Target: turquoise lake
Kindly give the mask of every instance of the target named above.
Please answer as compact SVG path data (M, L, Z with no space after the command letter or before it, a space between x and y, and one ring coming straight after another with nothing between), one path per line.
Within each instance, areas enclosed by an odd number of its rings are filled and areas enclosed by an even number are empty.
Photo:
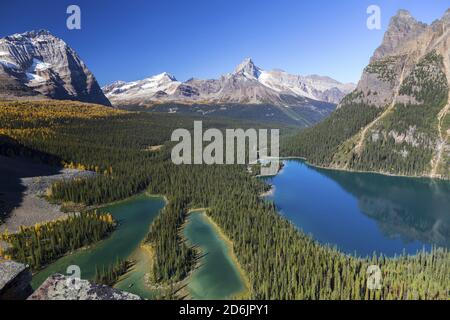
M300 160L284 160L284 169L276 176L265 180L275 187L275 192L266 198L274 202L281 214L291 221L300 229L322 243L334 245L343 252L360 256L372 255L374 252L392 256L404 253L413 254L424 248L428 250L433 246L450 247L450 182L433 179L398 177L369 173L359 173L321 169L311 166Z
M116 262L118 258L125 260L131 258L136 261L136 265L114 286L119 289L134 293L145 299L151 299L160 293L147 287L144 278L151 265L151 260L139 247L149 230L151 224L165 204L162 198L142 194L131 198L102 207L98 211L111 213L118 223L118 227L109 237L86 249L78 250L57 260L33 276L32 286L36 288L50 275L56 273L66 274L69 266L76 265L81 269L81 279L94 280L96 267L108 266ZM244 281L241 277L237 268L229 255L227 245L217 233L212 224L207 220L202 212L193 212L189 217L183 232L190 244L198 246L203 254L199 267L194 270L187 286L188 291L193 299L225 299L241 292L245 289Z
M93 280L95 277L96 266L101 267L110 265L116 262L119 258L124 260L128 259L148 233L151 224L165 204L164 198L150 196L142 194L98 209L99 212L110 212L118 224L116 229L110 236L87 249L79 250L72 254L63 257L54 262L38 273L34 275L32 284L35 289L50 275L56 273L67 275L67 268L72 265L79 266L82 279ZM129 288L120 288L138 294L145 298L149 298L152 296L151 292L145 292L140 286L136 285ZM142 279L135 279L136 284Z
M242 279L236 266L228 254L228 249L226 244L216 232L213 226L209 222L202 212L194 212L189 215L188 221L184 230L184 235L190 244L199 247L203 255L199 267L193 271L189 282L187 288L192 298L196 300L212 299L217 300L230 298L235 295L240 293L245 289L244 280Z

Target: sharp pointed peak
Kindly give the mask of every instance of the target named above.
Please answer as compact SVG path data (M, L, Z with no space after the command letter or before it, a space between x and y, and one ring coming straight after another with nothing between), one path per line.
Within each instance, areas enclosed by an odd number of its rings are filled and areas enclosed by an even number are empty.
M254 66L255 64L253 62L252 58L245 58L245 59L241 61L242 62L238 64L235 70L237 72L238 72L248 66Z
M235 68L234 74L242 74L251 77L258 78L261 72L261 69L256 66L253 61L250 57L243 59L243 61Z
M251 57L247 57L243 59L242 62L242 63L253 64L253 61Z
M177 79L171 74L167 72L163 72L146 78L141 81L159 81L163 80L167 81L177 81Z
M409 33L419 33L424 30L428 25L419 21L411 15L409 11L402 9L400 9L395 16L390 19L389 25L387 31L388 34L395 33L395 34L402 33L408 34Z
M426 24L418 20L407 10L403 9L399 9L396 14L391 19L389 25L389 27L395 26L400 24L405 25L415 25L424 27Z
M177 81L175 77L171 74L167 72L163 72L159 74L154 77L161 78L167 78L173 81Z

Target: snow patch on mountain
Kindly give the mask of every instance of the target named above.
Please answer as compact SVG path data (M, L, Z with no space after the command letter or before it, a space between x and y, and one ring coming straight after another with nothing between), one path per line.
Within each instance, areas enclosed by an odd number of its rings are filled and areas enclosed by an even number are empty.
M26 75L27 79L31 82L42 82L46 80L42 77L36 74L32 73L26 73Z
M63 40L52 35L49 31L40 30L22 33L0 38L0 78L9 85L0 86L0 97L6 97L10 98L21 97L25 94L44 96L55 99L67 99L111 105L101 90L94 76L74 50L67 45Z
M35 72L38 71L42 71L51 68L51 64L50 63L46 63L38 59L34 58L33 57L32 67L31 65L31 70Z
M127 83L122 81L118 81L110 85L103 87L103 91L109 96L113 99L117 97L125 98L151 97L159 92L163 92L167 94L173 94L178 87L182 83L177 81L175 77L165 72L152 77L141 80Z
M246 58L238 65L232 73L223 75L218 79L202 80L192 78L185 82L179 82L170 74L164 73L142 80L126 83L122 81L113 83L102 88L107 97L115 104L133 104L169 102L191 103L195 102L260 104L265 103L288 107L292 105L297 105L305 102L305 98L337 104L347 94L354 89L354 84L343 84L329 77L293 75L281 70L266 71L256 66L250 58Z

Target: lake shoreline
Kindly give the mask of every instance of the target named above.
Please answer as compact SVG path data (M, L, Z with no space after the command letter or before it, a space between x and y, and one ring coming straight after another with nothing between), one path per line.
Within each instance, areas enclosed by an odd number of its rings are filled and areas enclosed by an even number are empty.
M264 181L268 185L277 187L277 192L270 199L275 205L279 214L294 223L300 233L309 235L323 246L336 247L339 252L355 257L363 258L374 254L392 257L399 255L405 250L407 255L415 256L424 250L429 252L433 246L448 247L449 243L445 236L446 227L449 223L447 194L450 186L444 181L432 181L425 179L398 177L390 177L380 174L342 173L337 170L330 169L326 170L309 164L302 158L293 157L285 160L286 173Z
M226 299L248 299L251 295L251 285L247 275L243 268L238 260L233 248L233 243L225 234L222 230L211 217L206 214L208 208L193 208L188 210L188 215L196 212L202 216L205 220L213 229L218 238L225 244L227 256L229 257L233 265L236 269L244 287L242 291L234 294ZM194 267L189 274L184 280L186 284L189 283L194 272L201 264L201 259L199 259ZM187 218L180 229L182 231L183 231L188 223L189 223ZM184 236L183 232L180 233L183 240L189 242L189 240ZM204 253L201 248L198 248L201 254L205 254ZM190 298L192 298L187 289L185 291L188 293Z
M212 225L218 236L226 245L228 255L237 269L240 277L243 280L244 288L242 291L234 295L232 298L241 299L245 299L251 296L251 284L247 274L242 267L234 251L233 243L224 232L216 222L210 216L203 212L203 215L210 224Z
M139 292L135 293L144 299L150 299L155 297L162 289L156 286L153 286L149 280L151 269L155 261L155 255L153 247L148 243L142 242L129 257L128 259L132 260L134 264L127 272L120 277L113 287L126 292L132 288L141 288L144 293ZM144 274L135 282L128 283L133 279L133 276L140 273Z
M298 156L292 156L288 157L280 157L279 160L301 160L305 162L309 166L321 169L328 170L342 171L346 172L357 173L364 173L377 174L385 176L396 177L410 178L419 179L424 179L444 181L450 181L450 178L437 177L433 177L428 175L411 175L397 174L386 172L373 171L361 170L351 169L339 167L334 167L317 165L309 162L307 158Z
M124 218L116 217L113 215L115 220L118 224L118 228L99 241L89 245L67 253L61 256L33 274L33 278L38 277L35 283L38 287L43 276L52 270L58 268L58 264L65 263L64 261L68 259L72 256L78 258L86 255L95 254L91 251L104 250L105 245L113 240L113 238L119 237L127 229L121 229L120 226ZM134 199L138 199L140 201L153 201L150 203L157 203L152 200L163 202L154 206L162 206L157 212L153 211L154 207L150 207L151 211L150 215L155 215L153 219L158 215L160 210L165 207L167 198L157 195L152 195L147 192L142 192L122 200L118 200L107 204L96 206L96 209L108 211L108 207L116 206L122 203L126 203ZM125 250L130 252L129 254L125 254L122 258L127 260L134 256L137 251L141 248L143 240L144 240L152 223L150 216L150 221L143 236L139 241L136 246L127 246ZM91 275L85 278L93 281L94 271L90 270ZM110 262L106 262L107 264L111 263L118 257L114 257ZM105 265L104 262L99 262L98 265ZM135 238L133 242L138 241ZM53 268L47 271L45 271L49 268ZM143 200L139 198L143 196ZM132 272L126 274L130 275ZM58 270L56 271L62 273Z

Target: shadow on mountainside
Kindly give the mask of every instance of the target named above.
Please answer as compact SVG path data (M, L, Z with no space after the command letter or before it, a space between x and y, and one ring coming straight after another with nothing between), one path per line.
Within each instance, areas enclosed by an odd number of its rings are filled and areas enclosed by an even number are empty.
M14 208L18 207L22 202L26 188L22 183L21 179L29 177L45 176L58 174L61 170L61 166L52 166L41 161L51 160L50 163L58 163L55 158L49 155L31 150L20 146L11 144L11 140L7 142L4 138L0 140L0 223L7 218Z

